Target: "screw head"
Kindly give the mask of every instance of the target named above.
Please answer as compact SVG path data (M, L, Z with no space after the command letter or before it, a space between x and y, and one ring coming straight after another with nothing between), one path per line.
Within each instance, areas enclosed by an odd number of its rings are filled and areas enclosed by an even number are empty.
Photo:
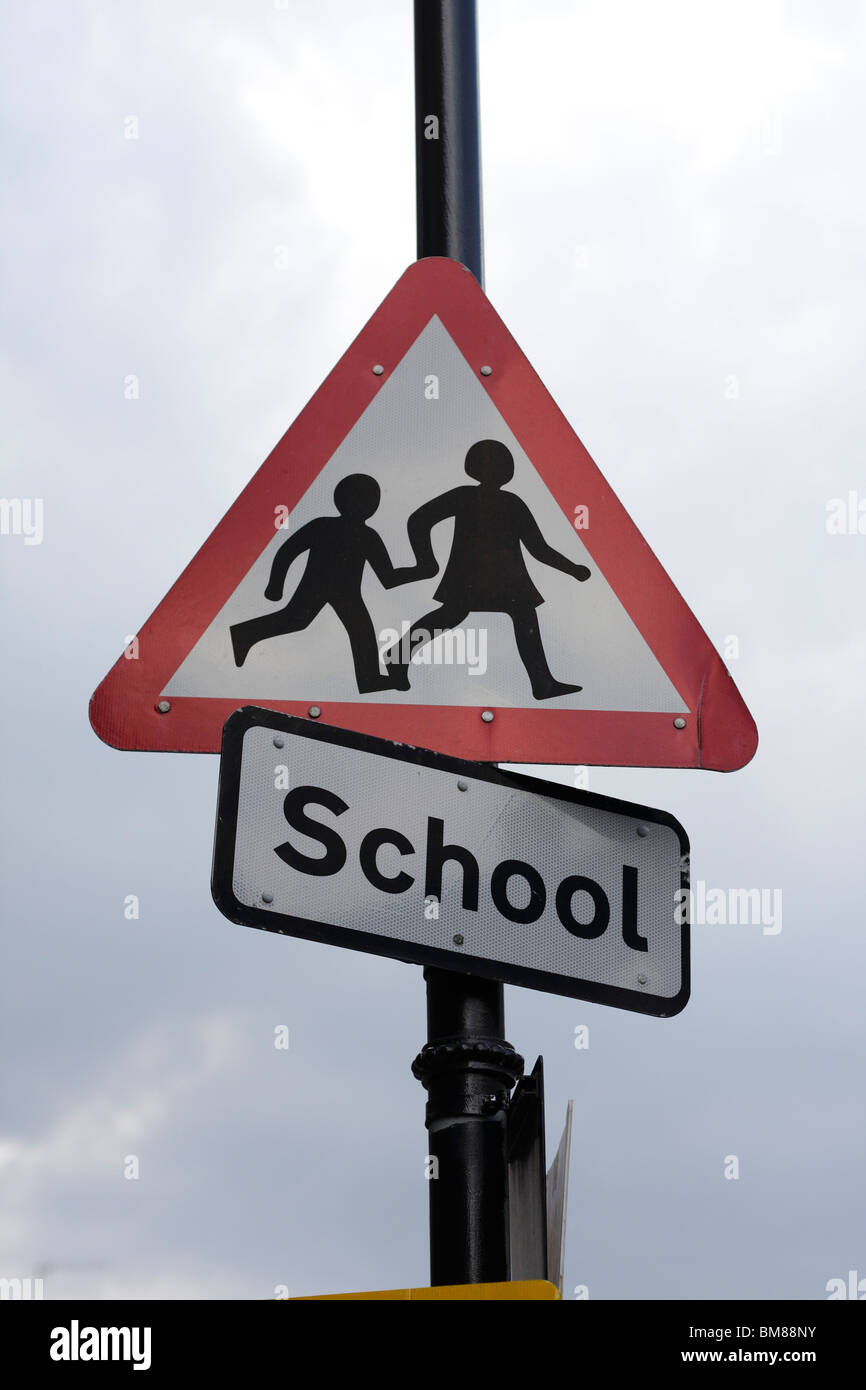
M468 784L462 780L458 780L457 787L459 791L464 792L468 790Z
M646 985L648 981L648 977L643 974L637 976L637 980L640 985Z
M309 708L308 713L309 717L313 719L319 718L321 714L321 709L318 705L314 705Z
M483 365L480 370L483 376L490 376L492 373L492 367L488 365Z
M684 717L678 717L673 720L673 724L676 729L682 730L686 728L686 721Z
M488 723L493 722L494 718L493 712L488 710L484 710L481 714L481 718L483 722Z
M273 893L267 892L262 892L261 898L264 903L269 904L273 902L274 898Z
M171 708L171 703L167 700L160 700L156 706L157 711L163 714L168 713Z
M279 736L275 736L273 739L273 744L275 748L280 749L285 748L285 741L283 737Z
M638 837L642 838L646 838L649 834L648 827L644 825L638 825L636 832Z
M455 945L460 946L464 945L464 936L461 934L455 934L453 937L453 941Z
M384 374L384 366L380 364L376 364L372 367L372 371L374 375L381 376Z

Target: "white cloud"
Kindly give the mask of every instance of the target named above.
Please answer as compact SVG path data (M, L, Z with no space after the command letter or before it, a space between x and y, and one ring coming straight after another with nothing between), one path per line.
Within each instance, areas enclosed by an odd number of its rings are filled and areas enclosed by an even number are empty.
M98 1073L89 1075L60 1111L48 1119L41 1134L5 1138L0 1146L0 1246L4 1271L21 1278L44 1262L63 1268L117 1262L122 1251L105 1226L105 1210L112 1207L107 1195L138 1180L124 1177L124 1163L129 1154L138 1156L142 1181L153 1174L149 1156L171 1128L183 1123L184 1109L212 1102L213 1086L224 1085L248 1052L248 1037L228 1013L150 1026ZM68 1212L67 1218L48 1231L43 1224L45 1208ZM174 1275L162 1274L158 1279L172 1287ZM113 1288L118 1280L116 1270L106 1277Z

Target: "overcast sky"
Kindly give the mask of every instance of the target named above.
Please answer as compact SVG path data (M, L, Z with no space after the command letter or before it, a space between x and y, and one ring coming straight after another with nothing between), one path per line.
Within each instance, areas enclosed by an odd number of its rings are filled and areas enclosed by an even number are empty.
M426 1034L421 968L231 925L212 904L209 883L218 758L117 752L98 741L86 717L90 694L415 254L411 3L123 0L8 6L0 44L7 172L3 221L3 497L44 501L42 543L0 535L4 622L2 855L3 955L0 1276L44 1274L46 1297L244 1297L397 1287L428 1282L425 1094L408 1069ZM589 789L669 810L690 833L693 880L723 891L754 887L782 894L775 923L694 924L692 1001L677 1019L659 1020L512 987L506 990L507 1036L529 1062L545 1055L549 1153L575 1100L565 1287L598 1298L825 1298L827 1281L866 1269L863 1211L863 839L866 517L864 425L866 10L855 0L749 4L480 0L481 93L488 295L726 661L760 729L757 757L737 773L591 768ZM577 1025L589 1025L589 1049L574 1048ZM289 1027L290 1049L274 1049L277 1026ZM574 785L573 767L541 773Z

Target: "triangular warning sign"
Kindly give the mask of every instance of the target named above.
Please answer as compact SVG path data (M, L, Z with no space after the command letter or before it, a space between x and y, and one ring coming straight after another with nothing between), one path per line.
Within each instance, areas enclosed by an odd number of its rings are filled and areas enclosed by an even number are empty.
M756 728L723 662L471 275L455 261L432 257L409 268L142 629L134 653L123 654L91 700L91 724L102 739L121 748L217 752L227 716L241 705L254 704L480 761L737 768L752 758L757 742Z

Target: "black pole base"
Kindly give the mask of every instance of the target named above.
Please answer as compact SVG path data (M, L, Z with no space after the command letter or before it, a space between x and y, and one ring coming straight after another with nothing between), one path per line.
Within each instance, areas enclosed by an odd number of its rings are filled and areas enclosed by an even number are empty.
M428 995L428 1041L412 1064L412 1072L427 1089L426 1124L429 1135L431 1281L432 1285L505 1281L509 1276L507 1116L510 1092L524 1071L524 1060L503 1037L503 987L495 982L429 967L425 972Z

